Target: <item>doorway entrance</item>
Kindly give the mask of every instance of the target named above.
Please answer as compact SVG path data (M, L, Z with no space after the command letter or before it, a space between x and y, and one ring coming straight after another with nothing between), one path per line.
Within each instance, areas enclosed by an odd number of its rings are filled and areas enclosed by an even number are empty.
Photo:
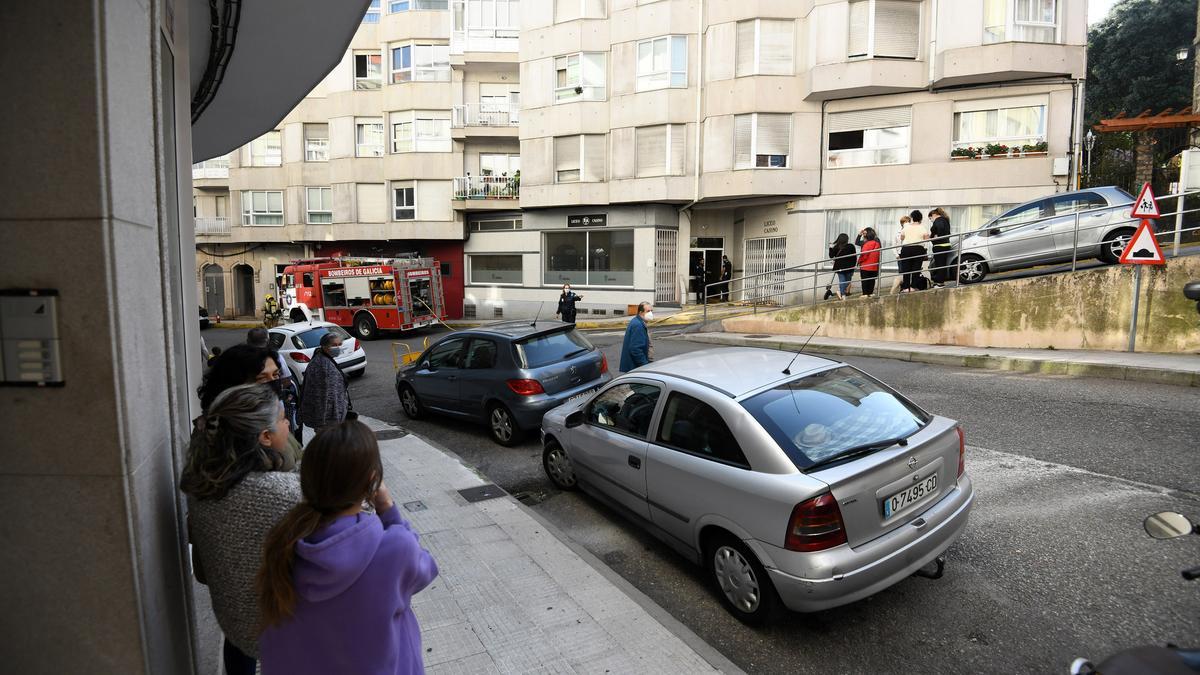
M212 315L225 314L224 275L224 269L219 264L210 264L203 269L204 288L205 292L204 296L205 308Z
M786 264L786 237L765 237L745 240L745 248L744 267L746 276L765 275L745 282L744 300L763 301L783 304L785 274L783 270Z
M248 316L253 317L256 313L254 286L254 272L252 267L246 264L239 264L233 267L233 278L235 298L235 315L244 317Z
M699 297L703 292L705 284L716 282L720 277L721 258L724 252L724 237L697 237L690 240L689 261L689 274L691 298L699 304L703 304L703 299ZM710 294L715 293L717 289L710 289Z

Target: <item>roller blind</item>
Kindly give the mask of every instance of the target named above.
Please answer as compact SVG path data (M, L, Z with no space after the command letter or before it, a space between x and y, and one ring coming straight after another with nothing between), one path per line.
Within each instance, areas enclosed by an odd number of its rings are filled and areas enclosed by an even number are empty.
M791 115L785 114L760 114L758 116L757 143L756 154L763 155L789 155L790 137Z
M758 73L768 75L794 75L793 60L793 51L795 30L793 20L774 20L762 19L760 23L759 31L760 35Z
M875 56L914 59L918 56L920 26L919 28L920 4L909 0L876 0L875 35Z
M755 71L755 20L741 21L737 25L735 71L736 76L752 75Z
M418 217L422 220L446 220L453 219L450 212L451 196L451 190L449 181L415 181L415 198Z
M580 136L555 137L555 167L556 171L578 171L580 168Z
M584 142L583 173L581 177L583 181L597 182L605 180L606 154L606 136L602 134L591 134L583 136Z
M894 127L911 125L911 107L897 107L892 108L834 113L830 114L829 121L829 131L834 132Z
M387 221L388 203L385 184L357 184L357 213L359 222L378 223Z
M663 175L666 170L667 160L666 155L667 149L667 125L661 125L650 127L643 127L636 129L636 151L637 173L638 177Z
M855 0L849 3L849 33L848 56L863 56L868 53L869 45L869 0Z
M672 175L685 175L686 133L687 125L681 124L670 125L670 164L668 173Z
M752 136L753 114L735 115L734 124L734 169L753 167L752 146Z

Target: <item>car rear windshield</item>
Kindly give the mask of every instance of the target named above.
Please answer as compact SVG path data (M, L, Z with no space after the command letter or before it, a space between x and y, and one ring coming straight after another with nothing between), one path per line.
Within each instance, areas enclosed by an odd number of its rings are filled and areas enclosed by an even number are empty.
M842 366L796 379L743 401L742 405L771 435L798 468L802 470L856 449L908 437L929 422L928 415L880 382L852 367Z
M522 368L537 368L593 350L594 348L588 340L574 329L568 329L523 339L515 343L519 362Z
M318 347L321 339L326 333L332 333L346 340L350 338L349 334L339 326L321 326L305 331L296 335L294 342L299 342L298 348L303 349Z

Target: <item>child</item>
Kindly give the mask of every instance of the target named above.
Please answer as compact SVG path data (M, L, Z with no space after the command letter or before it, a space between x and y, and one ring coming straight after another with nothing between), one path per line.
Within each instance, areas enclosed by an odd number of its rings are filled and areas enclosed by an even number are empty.
M438 575L437 565L399 511L382 481L383 470L376 438L366 425L352 420L329 427L316 435L306 450L300 478L304 500L274 527L267 539L257 584L264 629L259 642L263 673L313 674L342 673L390 675L423 672L419 629L410 600ZM363 502L370 499L378 515L363 513Z

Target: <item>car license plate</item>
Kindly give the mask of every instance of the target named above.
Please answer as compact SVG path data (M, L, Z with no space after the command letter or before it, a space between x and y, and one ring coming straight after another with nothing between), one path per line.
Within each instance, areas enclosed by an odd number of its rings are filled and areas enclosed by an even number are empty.
M577 400L591 395L595 392L597 388L591 388L587 390L574 395L568 398L567 401L569 403Z
M905 510L925 497L935 492L937 485L937 474L932 474L914 485L885 499L883 503L883 514L885 519L889 518L899 512Z

